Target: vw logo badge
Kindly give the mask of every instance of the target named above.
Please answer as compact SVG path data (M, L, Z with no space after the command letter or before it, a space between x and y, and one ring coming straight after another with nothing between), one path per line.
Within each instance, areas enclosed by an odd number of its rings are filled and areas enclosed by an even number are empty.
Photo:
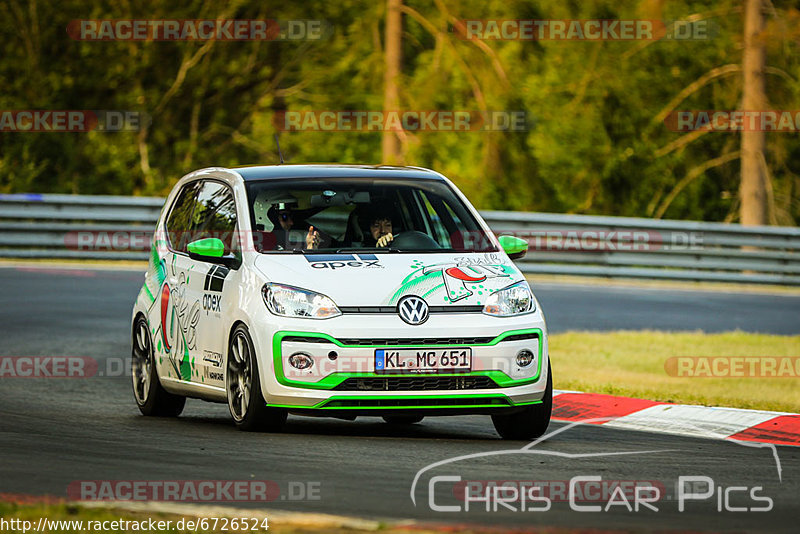
M398 303L397 310L398 314L403 321L410 325L418 325L423 323L429 318L429 308L425 300L417 296L405 296Z

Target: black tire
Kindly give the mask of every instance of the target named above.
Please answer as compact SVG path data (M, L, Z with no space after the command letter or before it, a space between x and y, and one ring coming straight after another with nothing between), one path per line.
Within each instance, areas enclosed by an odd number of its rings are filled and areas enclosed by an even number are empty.
M238 429L245 431L265 431L276 432L281 430L285 424L288 412L284 409L268 407L261 390L256 354L247 326L240 324L233 331L229 343L225 382L229 408L232 417Z
M141 413L146 416L173 417L179 416L184 408L186 401L185 397L167 392L160 383L154 358L151 338L147 321L143 316L139 315L134 322L132 333L132 352L131 369L134 398Z
M425 418L421 415L387 415L382 417L386 423L397 425L407 425L414 424L420 422Z
M549 363L548 364L548 374L546 388L541 403L528 406L521 411L506 415L500 414L492 415L492 421L496 430L504 439L527 440L538 438L545 433L549 425L552 409L553 388L552 383L552 376Z

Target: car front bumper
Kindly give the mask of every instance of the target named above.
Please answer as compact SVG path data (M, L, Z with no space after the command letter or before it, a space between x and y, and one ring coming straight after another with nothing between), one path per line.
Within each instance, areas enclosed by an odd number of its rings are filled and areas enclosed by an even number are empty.
M268 405L298 411L322 412L328 414L381 414L398 411L432 414L461 413L494 413L541 402L546 387L549 365L547 332L543 316L537 313L507 318L497 318L478 313L432 315L424 325L409 326L392 314L350 314L324 320L292 319L265 315L251 332L256 347L262 390ZM389 374L375 372L375 350L399 347L427 349L469 347L472 353L472 366L468 372L415 373ZM296 370L288 362L289 356L299 351L310 356L315 361L309 370ZM534 360L524 368L516 365L516 355L523 348L534 353Z

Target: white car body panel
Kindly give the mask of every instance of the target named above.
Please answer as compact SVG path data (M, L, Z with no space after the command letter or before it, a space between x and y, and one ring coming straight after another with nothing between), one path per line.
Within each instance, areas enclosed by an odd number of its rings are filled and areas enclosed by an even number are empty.
M194 259L169 249L164 239L164 222L181 186L198 179L212 179L226 183L234 192L240 236L252 235L244 179L236 170L213 168L193 172L180 179L167 199L158 222L148 272L133 309L134 320L140 313L148 319L160 383L168 392L220 402L226 402L225 377L229 335L239 321L247 326L255 347L262 391L267 404L293 409L314 408L323 410L329 400L400 398L421 399L417 406L436 407L443 398L499 398L504 406L512 407L540 401L545 392L549 361L546 323L538 302L535 312L511 317L494 317L475 311L492 292L525 279L502 249L489 253L422 253L338 254L326 259L317 254L267 254L256 252L250 243L242 244L242 263L237 270ZM386 378L374 373L375 348L382 345L344 346L336 341L344 339L410 339L419 340L473 338L485 338L492 341L464 344L472 349L472 376L491 376L504 386L476 389L386 391L329 389L348 373L361 373L360 377ZM340 308L383 307L383 312L352 312L326 319L291 318L272 315L264 304L261 289L268 281L316 291L330 297ZM410 326L389 310L403 295L421 295L430 306L443 308L421 325ZM308 353L316 364L307 372L292 370L286 358L294 352ZM288 332L320 336L328 342L284 341L277 344L280 354L275 354L275 340ZM515 356L520 349L532 350L534 363L521 369L515 364ZM490 236L498 244L481 217L452 183L445 179ZM498 341L504 334L521 331L537 338ZM446 310L471 305L471 312ZM470 407L452 404L454 413ZM333 349L338 354L335 361L328 356ZM416 347L430 347L425 343L412 343ZM432 348L458 345L445 343Z

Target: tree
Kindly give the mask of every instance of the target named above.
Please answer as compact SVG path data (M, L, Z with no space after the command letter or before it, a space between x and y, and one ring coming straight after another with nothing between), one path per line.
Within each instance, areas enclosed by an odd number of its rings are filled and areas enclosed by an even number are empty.
M398 84L398 80L401 73L402 51L402 0L387 0L386 9L385 46L384 103L383 107L384 111L398 111L400 107ZM384 130L382 140L382 162L388 164L398 164L403 162L399 136L395 131Z
M759 129L751 130L744 128L741 134L741 143L740 222L745 225L768 225L766 184L769 179L765 157L765 132ZM762 12L762 0L747 0L744 17L743 82L743 90L742 107L744 111L765 111L767 102L764 82L766 57L764 42L764 22Z
M800 98L800 14L796 0L751 1L749 12L740 0L659 0L556 2L544 0L384 0L305 0L301 4L274 0L235 0L223 3L194 0L179 5L161 0L113 4L71 0L56 2L0 1L0 78L6 83L0 97L0 110L59 110L84 109L140 111L152 117L146 130L135 132L43 133L0 131L0 193L21 192L164 195L181 175L195 168L277 162L273 135L281 126L273 119L281 111L348 110L525 111L528 119L525 131L335 131L311 128L285 132L279 141L288 162L399 163L431 167L453 179L476 206L485 209L557 212L794 225L800 220L800 137L795 133L673 131L663 118L676 110L796 110ZM63 31L71 19L218 19L222 17L245 20L321 20L330 30L323 39L260 41L77 41ZM466 20L658 20L707 25L708 38L637 40L486 40L465 38ZM748 12L757 22L743 31Z

